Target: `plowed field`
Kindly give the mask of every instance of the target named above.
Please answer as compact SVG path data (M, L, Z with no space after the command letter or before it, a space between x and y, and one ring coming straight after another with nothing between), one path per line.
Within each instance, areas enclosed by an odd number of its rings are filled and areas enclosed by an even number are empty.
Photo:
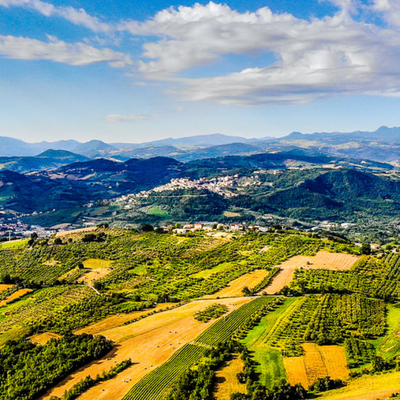
M215 320L205 323L195 320L193 316L195 312L203 309L212 302L206 301L196 301L175 309L152 315L135 323L103 331L102 334L117 343L112 352L102 359L94 362L82 368L68 377L56 387L45 395L42 399L49 399L53 396L61 396L65 391L90 374L93 377L109 369L117 363L129 358L133 360L133 366L122 372L115 378L97 385L78 398L82 400L91 400L95 399L108 400L117 400L122 398L136 382L149 372L166 361L181 347L194 339L216 321ZM252 298L238 298L236 299L221 299L219 303L226 304L231 312Z

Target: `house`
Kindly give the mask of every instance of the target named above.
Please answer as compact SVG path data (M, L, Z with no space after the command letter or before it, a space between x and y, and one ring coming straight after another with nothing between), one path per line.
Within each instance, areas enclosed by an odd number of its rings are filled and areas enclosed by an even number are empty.
M178 234L186 234L189 230L190 229L180 228L175 228L177 229L173 229L173 233L174 232Z
M235 232L241 231L243 230L243 226L240 224L231 224L230 229L230 231Z

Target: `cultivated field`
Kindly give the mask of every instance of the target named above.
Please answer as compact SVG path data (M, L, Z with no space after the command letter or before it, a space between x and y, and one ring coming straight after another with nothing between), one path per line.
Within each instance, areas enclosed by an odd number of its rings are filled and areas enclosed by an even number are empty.
M269 286L260 292L261 295L264 292L268 294L276 294L291 282L295 270L299 268L310 269L323 269L343 271L344 270L349 270L359 259L359 257L354 255L339 253L331 253L324 251L320 251L314 256L295 256L282 263L278 266L281 270L274 278Z
M345 387L327 392L318 398L321 400L368 400L387 399L391 394L400 392L400 372L393 372L379 375L366 375L350 380Z
M314 256L296 256L289 259L279 265L282 269L291 268L319 269L340 270L348 270L359 260L359 256L349 254L339 253L332 253L325 251L320 251Z
M244 364L239 355L234 355L232 360L228 361L227 365L220 370L216 373L216 385L214 393L214 398L217 400L230 400L232 394L236 392L246 393L246 385L239 383L236 375L243 370Z
M97 227L87 227L89 228L84 228L73 230L67 231L63 231L56 233L56 238L60 238L65 237L71 235L78 235L85 234L89 232L93 231L97 229Z
M107 260L97 259L88 259L84 261L83 260L83 264L86 269L90 269L90 271L87 271L82 274L77 281L79 283L83 283L92 286L95 281L104 277L113 270L110 266L111 261Z
M232 266L232 264L228 262L226 263L222 263L212 268L204 270L192 275L194 278L207 279L213 274L216 273L220 272Z
M102 334L106 331L110 331L112 329L123 325L127 322L137 318L140 318L147 315L151 312L157 311L164 310L172 306L174 303L163 303L158 305L154 308L142 311L138 311L126 314L121 314L113 315L102 320L98 322L83 328L74 331L75 334L81 334L83 333L96 335L97 334Z
M16 301L5 305L2 311L0 329L0 344L11 338L15 340L22 336L17 333L29 331L29 327L38 322L43 323L50 321L67 305L72 305L82 301L88 301L94 294L91 289L83 285L71 286L60 286L52 288L47 288L41 289Z
M12 287L14 285L10 284L0 284L0 293Z
M307 374L304 363L304 357L290 357L284 358L284 365L289 383L292 385L299 383L301 383L305 389L309 387Z
M400 353L400 308L393 305L387 305L387 329L385 335L375 341L377 348L379 353L385 357L390 358L395 356Z
M295 297L287 298L282 305L272 312L263 317L259 325L258 325L249 332L244 341L245 344L252 350L256 350L260 346L267 342L274 330L278 327L281 320L296 307L300 299Z
M88 260L84 260L83 263L84 267L90 269L98 269L110 266L111 262L112 261L100 259L86 259Z
M28 239L21 239L17 240L14 240L0 243L0 249L13 249L23 247L28 244Z
M228 286L220 290L212 295L203 297L206 299L213 299L227 297L237 297L243 295L242 291L245 287L252 288L263 281L264 278L269 275L269 271L265 270L256 270L252 272L244 275L230 282Z
M264 293L271 294L275 294L279 292L286 286L289 284L293 277L295 268L281 268L277 275L273 278L271 283L265 289L261 290L258 294L262 294Z
M346 381L349 375L349 371L347 367L347 361L342 347L338 346L319 346L313 343L305 343L302 345L304 353L303 357L290 357L283 359L289 382L293 385L300 382L306 389L319 378L329 376L333 379L340 379Z
M32 292L32 289L21 289L16 292L12 294L6 299L0 302L0 307L1 307L21 297L30 292Z
M34 335L29 338L32 343L37 344L43 345L45 344L52 339L56 339L61 338L61 336L57 334L49 332L47 332L43 333Z
M121 399L135 383L148 373L165 362L179 349L187 343L192 341L215 322L202 323L194 319L194 313L212 303L204 300L190 303L178 308L152 315L135 323L106 330L102 332L104 336L116 342L116 347L109 355L101 360L94 362L71 375L43 397L43 399L49 399L54 395L59 397L68 389L88 375L94 376L108 370L116 364L128 358L132 359L134 365L122 372L115 378L97 385L81 396L79 400L90 400L94 399L109 400ZM252 299L250 298L239 298L237 299L224 299L219 302L226 305L231 311Z
M251 330L243 341L247 348L254 353L254 359L258 364L255 371L260 374L260 379L261 383L270 388L282 379L286 379L286 373L283 361L283 357L280 350L274 348L269 344L267 342L268 337L274 327L279 325L279 321L283 318L286 313L291 310L299 299L294 297L290 298L286 298L284 304L262 318L261 322Z

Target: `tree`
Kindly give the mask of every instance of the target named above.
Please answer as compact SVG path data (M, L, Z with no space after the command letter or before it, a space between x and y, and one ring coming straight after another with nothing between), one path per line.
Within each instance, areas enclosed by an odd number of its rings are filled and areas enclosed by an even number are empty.
M150 232L154 231L154 229L152 225L148 224L144 224L143 226L142 224L141 230L144 232Z
M246 286L242 289L242 293L244 296L248 296L252 295L252 293L250 289Z
M361 250L362 254L368 255L371 254L371 248L369 243L363 243L361 247Z

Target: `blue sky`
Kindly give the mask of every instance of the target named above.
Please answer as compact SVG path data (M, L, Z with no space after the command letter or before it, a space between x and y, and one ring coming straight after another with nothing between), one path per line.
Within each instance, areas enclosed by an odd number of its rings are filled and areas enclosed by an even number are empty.
M71 138L82 141L100 139L109 142L141 142L164 138L216 133L249 137L281 136L293 132L376 130L380 125L399 126L400 92L400 0L252 1L231 1L224 3L182 1L178 2L158 1L148 2L56 0L0 0L0 135L16 137L31 142L46 140L51 141Z

